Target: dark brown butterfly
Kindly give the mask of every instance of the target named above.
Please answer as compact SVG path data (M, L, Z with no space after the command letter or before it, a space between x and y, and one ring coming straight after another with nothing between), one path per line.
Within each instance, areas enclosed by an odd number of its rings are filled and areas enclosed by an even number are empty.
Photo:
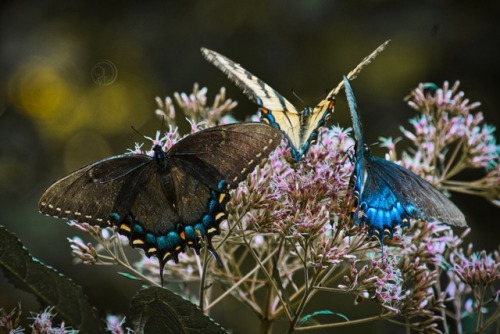
M220 233L219 224L225 217L225 205L229 198L228 191L236 186L275 149L282 139L281 131L260 123L242 123L209 128L187 136L165 152L160 145L153 146L154 156L139 154L124 154L99 161L79 169L52 184L39 199L39 211L47 215L102 226L117 226L120 233L128 236L131 246L142 248L148 257L155 256L159 258L161 278L165 263L172 258L177 262L179 254L188 246L199 252L201 239L205 239L208 248L220 265L220 260L211 243L212 237Z

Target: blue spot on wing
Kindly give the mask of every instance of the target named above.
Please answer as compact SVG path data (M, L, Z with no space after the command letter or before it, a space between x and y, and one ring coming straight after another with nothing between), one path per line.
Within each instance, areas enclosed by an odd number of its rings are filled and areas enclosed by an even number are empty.
M407 225L409 215L398 200L392 190L384 184L375 191L370 191L374 188L367 187L362 190L359 202L359 206L357 214L355 216L355 224L369 224L371 233L378 231L381 237L386 230L392 234L395 227L402 225ZM378 183L380 185L380 179Z
M415 217L418 211L412 203L403 203L397 195L396 191L404 191L404 184L396 184L377 169L375 169L370 156L367 157L361 157L364 159L364 165L368 166L365 171L367 175L364 183L361 182L362 177L356 177L355 189L359 194L358 199L358 205L354 215L354 222L358 225L368 225L370 235L377 233L380 240L388 233L391 238L397 226L408 227L410 222L410 217ZM392 172L396 173L399 171L395 170Z
M162 251L164 251L175 248L175 244L171 241L169 237L162 235L158 237L157 238L157 245L159 250Z

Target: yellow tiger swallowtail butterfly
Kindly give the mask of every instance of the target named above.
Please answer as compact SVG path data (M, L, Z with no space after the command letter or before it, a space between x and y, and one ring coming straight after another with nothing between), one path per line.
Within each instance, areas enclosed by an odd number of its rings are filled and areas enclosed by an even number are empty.
M319 128L324 125L328 117L333 113L336 96L344 84L343 80L321 101L313 108L309 107L299 111L285 98L275 90L260 79L245 69L241 65L214 51L202 47L201 51L206 59L226 74L252 101L258 105L261 113L261 120L282 131L288 141L291 151L292 158L297 162L306 154L310 146L317 140ZM384 49L389 42L389 39L368 56L353 70L346 77L351 80Z

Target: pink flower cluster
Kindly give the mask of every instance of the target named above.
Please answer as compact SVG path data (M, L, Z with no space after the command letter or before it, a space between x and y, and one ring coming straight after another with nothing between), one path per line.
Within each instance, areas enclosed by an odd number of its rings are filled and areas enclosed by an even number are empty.
M420 84L407 98L408 105L420 114L411 120L412 131L401 126L402 133L412 144L411 149L401 154L401 165L411 170L442 189L472 194L484 197L496 205L500 205L500 147L497 143L494 133L496 128L485 123L482 112L472 112L480 106L479 102L470 103L463 92L458 92L459 82L450 87L447 81L443 83L443 88L429 89L428 85ZM459 173L467 169L479 169L485 170L485 175L479 179L471 181L462 181L454 179ZM393 161L398 161L395 145L400 139L394 141L390 138L381 138L382 145L389 150L387 158Z
M474 305L483 305L486 297L472 287L493 286L499 282L499 257L497 252L490 254L483 252L465 255L457 251L468 231L457 237L450 227L427 222L412 222L411 227L403 234L399 232L381 249L377 240L368 240L363 227L353 226L348 200L350 175L353 169L351 157L354 141L348 130L335 126L319 130L319 139L300 163L292 163L286 141L269 156L267 163L255 169L239 187L232 191L230 200L226 207L228 218L222 225L222 235L213 237L213 243L223 262L224 268L217 268L213 262L202 263L205 253L198 257L192 252L182 253L178 264L168 264L164 270L169 282L199 281L202 286L211 285L206 280L216 281L225 288L221 296L213 296L211 290L200 289L200 306L212 307L229 294L254 311L259 318L270 322L287 317L293 327L304 308L314 308L310 301L313 296L323 291L353 294L357 302L371 301L381 305L387 317L405 317L404 326L422 332L436 333L447 329L447 305L453 305L457 329L467 301L473 294ZM409 122L412 129L401 128L404 136L413 145L408 151L398 154L395 148L400 139L381 138L382 145L388 149L387 158L400 163L444 190L464 192L482 196L500 206L500 154L492 126L484 124L481 112L472 113L480 104L469 102L458 89L458 82L451 89L446 81L442 87L431 91L422 84L410 94L408 104L420 114ZM226 98L223 88L211 106L207 106L206 89L195 86L192 94L175 94L175 101L188 118L193 133L200 128L225 123L236 103ZM72 245L75 255L87 263L110 263L118 261L120 249L113 239L103 237L102 233L85 226L104 247L99 248L73 238ZM181 138L174 123L177 114L171 98L157 99L159 107L157 113L171 125L163 138L160 133L149 139L153 145L158 144L167 149ZM136 264L134 275L157 283L157 261L144 258ZM474 181L458 181L454 178L462 171L471 168L481 168L485 175ZM441 288L443 273L449 278L448 289ZM148 153L139 144L133 152ZM265 308L261 304L261 295L266 295Z

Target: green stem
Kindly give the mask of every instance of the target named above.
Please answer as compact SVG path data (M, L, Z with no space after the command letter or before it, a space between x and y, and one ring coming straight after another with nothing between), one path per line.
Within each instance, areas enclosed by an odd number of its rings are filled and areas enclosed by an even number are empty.
M448 160L448 162L444 168L442 173L439 178L438 183L440 183L448 179L457 174L462 170L463 170L463 166L462 162L465 160L466 156L465 152L463 152L461 158L456 161L458 155L465 143L462 137L457 144L451 156ZM455 167L452 169L453 165Z
M304 282L304 292L298 307L292 320L289 327L289 333L292 333L306 305L306 301L307 301L310 289L309 275L307 265L305 261L303 262ZM306 240L306 244L304 248L304 260L309 258L307 256L308 249L307 242Z
M212 308L214 306L242 284L257 271L261 268L258 266L256 266L237 282L234 284L216 299L212 301L209 305L206 306L205 310ZM270 253L263 261L263 263L265 263L272 259L272 258L275 254L277 250L276 248L275 250Z
M479 333L479 331L483 324L482 322L483 320L483 314L482 312L483 302L486 290L486 287L481 285L482 286L478 286L475 290L477 306L477 313L476 318L477 316L476 327L476 333Z
M283 305L285 302L276 284L272 278L272 276L267 270L255 252L252 248L248 241L244 236L243 240L250 252L250 253L266 277L267 281L269 282L276 293L276 294L280 300L280 301ZM285 308L286 314L289 320L291 321L293 316L289 313L287 308Z
M135 276L141 279L151 285L160 287L160 284L152 280L135 269L133 267L129 262L124 252L123 248L117 234L116 239L112 241L113 251L109 247L109 241L104 240L98 236L91 234L95 240L101 244L105 250L114 261L120 265L126 268ZM123 259L119 257L123 257Z

